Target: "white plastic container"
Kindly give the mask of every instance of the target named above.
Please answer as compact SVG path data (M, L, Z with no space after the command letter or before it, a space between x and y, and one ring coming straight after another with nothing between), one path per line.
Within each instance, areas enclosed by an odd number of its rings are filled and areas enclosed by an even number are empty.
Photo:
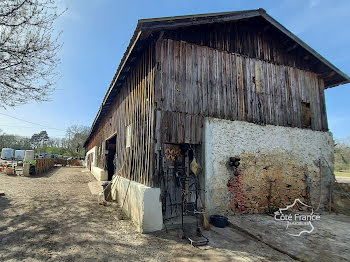
M23 160L25 155L25 150L15 150L15 160Z
M24 157L24 161L30 161L34 160L34 150L26 150L25 153Z
M1 152L1 159L6 160L13 160L14 156L14 149L8 148L3 148Z

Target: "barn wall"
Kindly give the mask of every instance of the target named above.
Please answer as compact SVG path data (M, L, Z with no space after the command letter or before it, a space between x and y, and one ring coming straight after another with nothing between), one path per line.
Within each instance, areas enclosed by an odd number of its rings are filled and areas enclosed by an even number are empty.
M108 180L108 176L107 171L102 168L99 168L97 165L96 157L98 153L97 146L96 146L92 148L86 153L85 161L86 165L86 166L90 171L92 173L96 180L100 181L104 181Z
M202 141L203 117L199 115L188 114L176 112L164 111L157 111L156 114L157 123L158 139L161 143L168 143L183 144L181 143L190 144L200 144Z
M312 130L328 131L324 95L324 82L314 73L298 69L290 66L280 65L257 59L237 54L192 44L182 41L176 41L168 39L161 39L156 43L157 75L155 89L156 96L155 101L156 108L161 111L182 113L194 116L212 117L230 120L238 120L261 124L268 124L303 128L303 121L302 102L310 104L311 124Z
M299 46L292 40L283 34L276 28L270 25L264 18L258 17L251 19L231 22L215 23L203 25L197 25L179 29L167 30L164 34L163 38L181 41L185 41L194 44L208 47L222 51L226 51L230 53L235 53L280 65L290 66L309 71L318 72L322 71L326 72L327 68L319 63L316 59Z
M206 207L209 213L227 214L231 212L230 204L232 196L227 185L229 179L233 177L233 172L227 168L226 164L230 157L238 156L241 160L239 181L234 181L233 186L234 198L241 202L245 211L235 210L235 212L250 213L263 213L269 211L269 207L273 210L291 205L297 197L305 203L312 205L315 209L320 205L321 209L327 202L330 183L334 181L333 169L334 163L333 154L334 144L331 132L314 131L307 129L293 128L268 125L263 126L245 122L206 118L205 123L204 142L204 172L206 193ZM311 187L308 195L307 185Z
M154 50L154 46L150 45L139 58L132 70L120 89L114 100L113 105L100 124L97 130L90 140L88 146L88 151L96 145L96 161L95 165L101 169L105 169L106 162L105 153L105 141L116 133L116 171L122 170L120 175L140 183L147 185L151 185L151 180L150 175L153 169L153 160L151 162L153 134L154 126L153 121L154 115L153 102L154 80L154 64L153 60ZM131 125L131 144L130 148L126 148L126 130L128 125Z

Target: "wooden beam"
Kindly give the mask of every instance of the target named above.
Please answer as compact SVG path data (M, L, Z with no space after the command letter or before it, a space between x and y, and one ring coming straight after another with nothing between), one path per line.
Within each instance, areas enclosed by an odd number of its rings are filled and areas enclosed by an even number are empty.
M288 52L289 52L293 50L298 47L298 44L294 44L294 45L288 48L287 51Z
M322 78L329 78L335 75L335 72L333 71L329 72L326 72L322 74L318 75Z

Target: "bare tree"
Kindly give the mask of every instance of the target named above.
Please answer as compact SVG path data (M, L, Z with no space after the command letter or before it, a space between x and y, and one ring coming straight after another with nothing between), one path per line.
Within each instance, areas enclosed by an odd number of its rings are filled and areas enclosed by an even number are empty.
M71 155L74 156L84 156L84 146L83 148L84 143L88 136L89 132L89 127L76 125L73 125L68 128L67 129L66 134L67 148Z
M4 138L5 134L0 128L0 147L1 149L5 147Z
M59 138L49 138L48 142L47 140L47 145L51 147L60 147L61 145L61 139Z
M0 106L5 107L14 106L32 101L46 101L52 92L57 76L55 70L59 61L57 54L61 46L58 41L59 33L55 36L53 25L54 21L60 16L54 0L0 0Z
M336 140L336 143L334 148L335 166L335 170L339 171L340 170L350 170L350 144L349 139L345 139L347 140Z
M4 133L0 128L0 150L3 148L12 148L17 150L22 149L27 149L31 148L30 139L27 137L20 136L11 134L8 134Z

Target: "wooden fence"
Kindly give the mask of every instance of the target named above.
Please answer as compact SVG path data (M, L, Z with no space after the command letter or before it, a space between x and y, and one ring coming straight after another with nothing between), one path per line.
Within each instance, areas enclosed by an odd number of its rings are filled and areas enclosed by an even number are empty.
M36 176L37 175L44 173L50 169L56 164L55 159L47 159L44 158L40 159L36 159L35 172Z
M41 174L47 171L57 164L64 166L68 165L73 166L82 166L82 165L79 160L75 159L65 160L67 159L57 159L53 158L49 159L43 158L38 158L37 160L36 158L35 173L36 175Z

